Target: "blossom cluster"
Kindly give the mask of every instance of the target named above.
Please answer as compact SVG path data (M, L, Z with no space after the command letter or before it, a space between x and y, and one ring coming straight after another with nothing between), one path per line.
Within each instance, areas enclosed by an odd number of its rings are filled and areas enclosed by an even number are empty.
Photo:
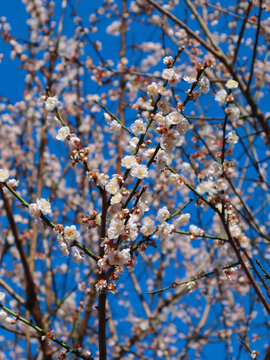
M58 246L62 254L68 257L71 249L72 259L72 260L78 264L80 264L83 259L83 253L74 245L74 241L78 239L80 237L80 233L77 230L75 225L67 226L65 226L65 228L61 225L57 225L55 229L57 233Z
M39 198L41 199L37 199L35 203L33 203L29 204L28 211L29 209L29 214L32 218L37 219L42 215L40 214L46 215L52 213L51 205L49 201L43 198Z

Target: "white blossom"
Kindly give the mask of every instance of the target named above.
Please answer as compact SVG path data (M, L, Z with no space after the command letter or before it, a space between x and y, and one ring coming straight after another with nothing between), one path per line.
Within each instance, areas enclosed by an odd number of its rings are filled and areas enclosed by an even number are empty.
M80 235L78 231L77 230L75 225L70 225L72 226L65 226L64 231L64 239L69 242L71 242L78 238Z
M120 186L118 180L115 178L111 179L107 184L106 183L105 190L112 195L114 195L120 190Z
M124 222L121 220L112 219L110 223L110 225L108 229L108 238L111 239L115 239L119 237L119 236L123 234L125 227Z
M148 217L144 219L144 225L141 227L141 231L143 235L148 236L152 235L155 232L156 228L155 222L150 218Z
M156 112L155 119L156 123L160 126L169 126L169 123L167 117L163 116L159 111L157 114Z
M241 227L240 229L239 225L235 224L231 224L229 227L230 232L233 237L239 237L241 234Z
M161 99L157 104L158 109L165 115L166 114L169 112L169 104L167 100L163 99Z
M146 125L143 121L142 119L138 119L131 125L131 129L136 136L141 135L139 134L144 134L146 130Z
M57 96L53 96L55 97L48 97L45 102L45 109L48 111L52 111L57 107L59 107L61 103L59 101Z
M137 161L135 157L131 155L128 155L123 158L122 157L121 164L122 166L128 169L132 168L133 166L137 164Z
M184 116L177 111L176 111L169 113L166 117L166 118L169 124L174 125L178 124L179 122L183 120Z
M58 118L57 118L53 112L48 112L47 115L47 124L50 126L60 126L61 124L61 123Z
M29 214L32 218L37 219L40 217L41 213L41 212L37 204L35 203L31 203L28 208Z
M8 317L8 315L5 311L1 309L0 312L0 323L5 323Z
M63 126L65 127L61 127L58 131L57 136L56 134L56 139L61 141L65 141L70 134L70 128L67 126Z
M114 134L120 134L121 130L121 124L120 124L115 120L113 120L110 125L110 131Z
M227 101L227 93L225 89L222 89L218 91L215 96L215 100L219 102L217 103L221 106L224 105Z
M80 265L80 264L83 259L82 253L81 253L77 247L73 246L71 251L72 253L72 260L78 264Z
M167 207L165 206L160 209L159 209L157 214L157 218L159 222L163 222L169 218L170 214Z
M158 90L159 89L158 84L157 84L154 82L151 83L151 84L147 86L147 92L148 96L153 97L157 97L159 93Z
M138 165L133 166L130 173L132 175L130 176L136 177L140 179L142 179L146 177L148 177L148 170L147 166L142 164L138 164Z
M185 135L186 133L190 128L190 124L186 118L183 118L177 125L177 129L180 135Z
M205 233L206 232L202 229L194 225L190 225L189 229L189 233L190 233L197 236L203 236Z
M193 291L193 290L196 286L196 282L194 281L190 281L186 284L186 288L189 293Z
M98 281L95 286L97 292L101 292L105 289L106 289L108 285L106 280L102 279Z
M5 300L5 296L6 296L4 292L0 292L0 303L1 303Z
M225 85L227 88L231 90L234 89L238 88L238 82L232 79L231 79L227 81Z
M159 236L160 234L161 238L165 238L175 230L175 229L174 225L170 224L166 222L164 222L160 224L158 228Z
M226 115L227 114L230 121L234 121L238 120L240 115L240 111L238 107L237 108L234 104L230 104L225 110Z
M109 264L107 255L104 256L104 257L98 260L98 263L97 263L100 270L101 271L105 271L109 269L110 268L110 264Z
M173 57L171 56L167 56L163 59L163 63L167 66L171 66L173 63Z
M215 184L214 182L210 180L205 180L207 181L203 181L196 187L196 191L201 194L207 193L211 194L215 194L216 193Z
M233 131L229 132L226 138L226 141L231 145L233 145L237 143L239 139L239 138L236 133L235 130L231 130Z
M122 266L127 263L130 259L130 249L125 249L121 251L117 250L108 253L108 258L110 265L117 265Z
M51 206L50 202L43 198L39 199L37 199L36 203L38 208L44 215L49 214L52 212L51 207Z
M215 181L215 186L218 192L219 191L226 191L228 188L228 183L226 179L220 178L219 179Z
M210 83L207 77L205 76L204 76L199 80L199 84L198 84L200 88L201 93L206 94L209 92L210 87Z
M123 197L123 195L119 192L117 193L111 197L110 201L111 205L120 204Z
M188 224L190 219L190 214L188 213L184 213L186 214L181 214L178 219L178 221L179 225L180 225L184 226Z
M183 162L181 166L182 172L186 175L188 175L190 173L191 169L191 165L189 163L185 162L184 163Z
M208 176L214 176L216 178L222 175L223 171L222 165L219 163L215 161L213 161L210 166L208 172Z
M193 73L186 75L183 77L183 80L189 83L193 83L197 81L197 72L193 72Z
M105 186L109 178L109 176L103 173L99 173L97 177L97 181L100 186Z
M0 182L5 182L9 177L9 171L6 169L0 169Z
M59 241L58 245L61 252L64 256L69 256L69 252L67 244L63 241Z
M139 142L139 138L138 137L134 137L130 139L129 142L129 143L127 147L127 151L131 153L135 150L138 142Z

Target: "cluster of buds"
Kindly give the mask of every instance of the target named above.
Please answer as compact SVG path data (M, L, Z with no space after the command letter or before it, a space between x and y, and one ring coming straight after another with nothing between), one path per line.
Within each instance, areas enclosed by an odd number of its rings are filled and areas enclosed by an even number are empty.
M90 216L82 214L80 214L79 219L80 224L81 224L84 229L89 229L94 228L98 226L97 223L97 217L98 213L96 210L92 210L91 212L90 210Z
M71 149L69 157L70 157L73 166L78 163L81 162L85 162L87 159L89 154L89 150L86 146L86 148L76 149Z

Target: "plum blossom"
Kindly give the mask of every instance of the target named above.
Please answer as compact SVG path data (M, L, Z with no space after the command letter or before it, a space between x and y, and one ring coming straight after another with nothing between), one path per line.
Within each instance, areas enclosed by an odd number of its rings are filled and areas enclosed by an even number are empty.
M65 127L61 127L58 131L57 136L56 134L56 139L61 141L65 141L70 134L70 128L67 126L63 126Z
M79 265L80 265L82 260L83 260L83 258L82 254L77 247L73 246L71 251L72 253L72 260L78 264Z
M8 323L11 321L8 321L8 315L5 311L1 309L0 312L0 323Z
M169 112L169 104L167 100L166 99L162 99L158 102L157 106L160 111L165 115Z
M71 242L78 238L80 235L80 234L77 230L75 225L70 225L72 226L65 226L64 231L64 239L69 242Z
M188 175L190 173L191 169L191 165L189 163L185 162L184 163L183 162L181 166L182 172L186 175Z
M120 186L118 181L115 177L111 179L105 186L105 190L112 195L114 195L120 190Z
M223 171L222 165L215 161L213 161L210 166L208 172L208 176L212 176L216 178L222 175Z
M220 178L219 179L215 181L215 186L217 191L226 191L228 188L228 183L226 179Z
M190 219L190 214L188 213L184 213L186 214L181 214L178 219L177 222L178 220L179 225L180 225L184 226L188 224Z
M169 113L166 117L167 120L170 125L175 125L179 123L179 122L183 120L183 115L176 111Z
M0 169L0 182L5 182L9 177L9 171L6 169Z
M230 104L225 110L226 114L227 114L230 121L234 121L238 120L240 115L240 111L238 107L237 108L234 104Z
M196 286L196 282L194 281L190 281L186 284L186 288L189 293L193 291L193 290Z
M122 157L121 164L122 166L128 169L132 168L133 166L137 164L137 161L135 157L131 155L128 155L123 158Z
M52 211L50 202L43 198L39 199L37 199L36 203L39 210L45 215L50 214Z
M202 229L194 225L190 225L189 229L189 233L196 236L203 236L205 233L206 232Z
M109 178L109 176L103 173L99 173L97 177L97 181L100 186L105 186Z
M0 292L0 303L1 303L5 300L5 296L6 296L4 292Z
M180 80L180 75L179 75L175 72L173 68L168 68L170 69L164 69L162 74L162 78L168 81L171 86L176 86L177 82L181 81Z
M115 239L119 237L119 236L123 234L125 227L124 222L121 220L112 219L110 223L110 225L108 229L108 238L111 239Z
M182 142L181 140L182 140L179 134L179 132L173 129L171 129L168 133L162 136L160 144L162 149L169 153L171 153L174 149L176 146L180 146Z
M183 78L183 80L187 82L187 83L191 83L191 84L197 81L197 73L195 70L193 73L185 75Z
M199 81L198 86L199 84L200 89L200 92L204 94L207 94L209 92L210 84L210 83L207 77L205 76L203 76Z
M98 260L98 264L97 262L99 268L101 272L104 271L108 270L110 267L110 266L107 255L104 256L104 257Z
M112 205L119 204L120 204L123 197L123 195L119 192L117 193L111 197L110 202Z
M32 218L37 219L40 217L41 213L41 212L37 204L35 203L31 203L28 208L29 214Z
M134 137L130 139L127 147L127 151L131 153L135 150L138 142L139 142L139 138L138 137Z
M215 184L212 180L205 180L207 181L203 181L196 187L196 191L201 194L207 193L211 194L215 194L216 193Z
M159 112L155 115L155 120L158 125L161 126L169 126L168 118L164 116Z
M122 266L127 263L130 259L130 249L124 249L121 251L117 250L108 253L108 258L110 265L117 265Z
M120 124L115 120L113 120L110 125L110 131L114 134L120 134L121 130L121 124Z
M146 125L143 121L142 119L138 119L134 122L135 123L131 125L131 129L136 136L141 135L139 134L144 134L146 130Z
M238 88L238 82L232 79L231 79L227 81L225 85L229 90L232 90Z
M177 125L177 129L180 135L185 135L188 130L190 130L190 125L189 121L185 118L183 118Z
M230 230L231 235L234 237L239 237L241 234L241 227L240 229L239 225L235 224L230 224L229 228Z
M174 61L172 56L167 56L163 59L163 63L168 67L171 67L173 65L173 61Z
M95 286L97 292L101 292L108 287L106 286L108 285L106 280L102 279L98 281Z
M130 173L132 175L130 176L136 177L140 179L142 179L146 177L148 177L148 170L147 166L142 164L138 164L138 165L133 166Z
M13 179L9 179L7 183L8 183L8 184L12 189L16 189L17 188L19 184L19 180Z
M151 84L147 86L147 92L148 96L153 97L153 98L158 96L159 94L159 87L157 83L153 82Z
M170 214L168 208L165 206L160 209L159 209L157 214L157 218L159 222L163 222L169 218Z
M61 124L59 120L54 114L53 112L48 112L47 115L47 124L50 126L60 126Z
M143 223L145 224L141 227L141 231L144 236L149 236L153 234L155 232L156 228L155 222L149 217L145 217Z
M47 111L51 111L55 110L55 108L60 106L60 101L59 101L57 96L53 96L55 97L48 97L45 102L45 108Z
M225 89L222 89L218 91L215 96L215 99L221 107L223 105L226 104L227 100L227 93Z
M174 225L170 224L166 222L164 222L160 224L158 228L158 232L161 238L165 238L175 230L175 229Z
M239 138L237 135L235 130L231 130L233 131L229 132L226 138L226 141L232 146L238 142Z
M69 250L67 244L63 241L59 239L58 245L61 252L64 256L69 256Z

